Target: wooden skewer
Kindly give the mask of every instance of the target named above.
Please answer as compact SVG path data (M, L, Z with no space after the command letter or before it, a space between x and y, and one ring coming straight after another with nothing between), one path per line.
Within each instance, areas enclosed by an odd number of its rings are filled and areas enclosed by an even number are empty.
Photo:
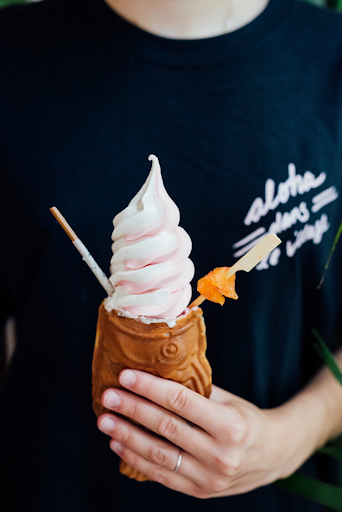
M206 299L204 296L200 295L187 307L190 309L194 307L197 307L201 305Z
M67 234L71 240L73 244L81 255L83 260L89 267L100 283L107 292L110 297L114 292L114 288L108 278L96 262L82 242L56 207L51 207L50 211Z
M278 246L281 242L280 238L273 234L268 234L257 244L241 258L227 271L226 275L226 279L228 279L235 273L240 270L244 271L249 272L268 254ZM199 297L192 302L188 307L190 308L198 306L204 302L207 299L200 294Z

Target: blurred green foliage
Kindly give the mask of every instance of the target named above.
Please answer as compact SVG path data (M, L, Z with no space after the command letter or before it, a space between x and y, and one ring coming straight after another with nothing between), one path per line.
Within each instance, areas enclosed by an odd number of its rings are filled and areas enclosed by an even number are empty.
M24 0L0 0L0 8L11 4L26 3L26 1Z
M342 11L342 0L304 0L319 6L326 6L336 8ZM8 5L22 3L26 3L30 1L31 0L0 0L0 8Z

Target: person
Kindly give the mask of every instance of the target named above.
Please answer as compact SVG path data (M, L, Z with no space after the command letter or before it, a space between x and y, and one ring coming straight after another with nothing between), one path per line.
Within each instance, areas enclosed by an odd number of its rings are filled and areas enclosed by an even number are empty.
M342 16L296 0L160 0L45 0L40 3L3 9L0 13L0 140L2 245L1 258L1 322L14 313L17 327L17 348L6 376L2 402L1 437L3 447L2 510L25 512L119 510L188 510L319 511L319 505L287 493L272 483L300 469L305 475L333 479L335 469L323 457L311 454L342 431L342 390L314 352L311 325L318 329L342 365L342 354L336 330L342 304L341 282L342 272L337 248L322 288L316 290L341 219ZM113 412L98 419L99 433L91 407L91 363L98 307L103 299L103 292L47 209L56 204L103 269L110 263L111 218L123 209L141 186L149 170L147 156L153 152L160 158L166 188L181 210L181 224L191 236L196 273L194 283L214 267L231 264L268 231L277 233L283 243L251 272L237 274L238 301L227 301L223 308L209 302L203 305L207 328L208 357L213 369L214 388L210 401L176 384L130 368L119 376L124 390L106 390L102 402ZM120 474L114 452L156 482L137 483ZM135 420L149 430L142 429L127 419Z

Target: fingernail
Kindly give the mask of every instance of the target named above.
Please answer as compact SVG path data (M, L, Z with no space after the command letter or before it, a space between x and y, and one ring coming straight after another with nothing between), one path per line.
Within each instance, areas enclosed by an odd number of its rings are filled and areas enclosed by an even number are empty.
M104 400L104 406L110 408L115 407L119 404L120 400L120 398L118 394L114 391L110 391L105 395Z
M115 427L115 424L113 420L107 417L100 422L99 427L100 430L105 433L108 433L113 431Z
M122 444L117 441L112 441L110 444L111 448L114 452L119 454L120 453L123 451L123 447Z
M136 379L136 375L132 371L128 370L126 371L124 371L120 377L120 382L122 385L127 387L132 385L135 383Z

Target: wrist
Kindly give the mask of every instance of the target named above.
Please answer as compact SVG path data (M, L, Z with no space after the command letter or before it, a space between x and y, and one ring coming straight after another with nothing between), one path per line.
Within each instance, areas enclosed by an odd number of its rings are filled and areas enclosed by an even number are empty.
M293 473L320 447L324 445L327 440L327 431L325 423L326 413L326 404L311 393L307 394L303 392L281 406L266 412L274 423L273 433L274 431L273 442L277 445L274 449L277 478L285 478Z

